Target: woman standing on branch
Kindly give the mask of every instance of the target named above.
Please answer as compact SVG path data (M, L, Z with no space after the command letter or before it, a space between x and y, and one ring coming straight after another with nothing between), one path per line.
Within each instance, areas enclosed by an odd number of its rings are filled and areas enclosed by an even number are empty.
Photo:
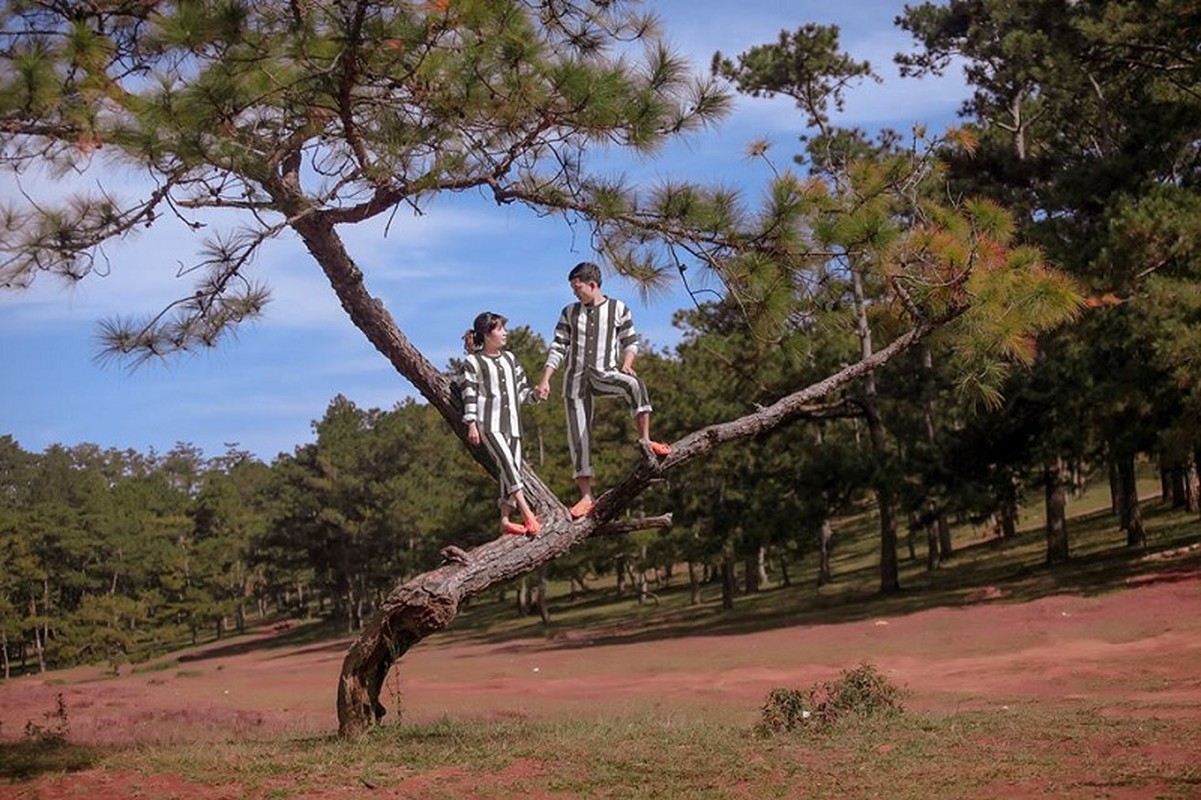
M464 333L464 346L467 356L461 379L464 412L462 419L467 428L467 440L474 446L483 445L497 464L500 488L499 504L501 533L536 535L541 529L541 523L525 501L520 471L522 461L519 405L537 401L524 371L514 355L505 349L507 341L506 318L492 312L483 312L476 317L472 328ZM521 512L523 524L515 523L508 518L515 508Z

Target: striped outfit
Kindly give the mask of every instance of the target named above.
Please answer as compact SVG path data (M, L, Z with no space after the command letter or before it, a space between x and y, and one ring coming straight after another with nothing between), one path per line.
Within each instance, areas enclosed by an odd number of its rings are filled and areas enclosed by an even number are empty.
M519 409L521 403L533 401L533 394L525 372L513 354L506 350L495 356L488 356L481 352L467 355L460 381L464 411L462 419L464 423L475 421L481 437L481 442L497 464L502 503L523 486L520 474L522 460Z
M591 441L594 396L619 396L625 398L633 415L652 410L646 386L639 377L620 372L621 356L628 351L638 352L638 337L629 308L620 300L606 298L596 305L586 305L578 301L564 308L556 325L546 364L552 370L564 364L563 393L567 418L569 447L573 466L573 477L592 476Z

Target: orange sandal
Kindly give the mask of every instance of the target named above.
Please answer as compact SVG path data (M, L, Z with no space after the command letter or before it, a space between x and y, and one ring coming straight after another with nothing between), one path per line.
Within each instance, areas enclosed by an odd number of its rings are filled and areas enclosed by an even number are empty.
M525 522L524 533L530 536L536 536L541 531L542 527L541 522L535 517L533 517Z
M642 440L655 456L664 457L671 454L672 450L671 446L667 444L651 440Z
M520 535L526 533L526 527L522 525L506 519L502 523L501 530L501 534Z
M569 509L570 516L574 519L578 519L586 515L591 512L594 506L594 501L585 499L581 499Z

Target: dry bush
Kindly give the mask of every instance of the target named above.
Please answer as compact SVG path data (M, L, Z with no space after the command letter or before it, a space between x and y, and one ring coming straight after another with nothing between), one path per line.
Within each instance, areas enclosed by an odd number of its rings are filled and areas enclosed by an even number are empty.
M874 665L864 663L853 669L843 671L837 679L815 684L807 690L776 688L771 691L761 710L761 718L755 730L762 736L798 730L824 731L848 717L867 717L902 713L902 690L882 675Z

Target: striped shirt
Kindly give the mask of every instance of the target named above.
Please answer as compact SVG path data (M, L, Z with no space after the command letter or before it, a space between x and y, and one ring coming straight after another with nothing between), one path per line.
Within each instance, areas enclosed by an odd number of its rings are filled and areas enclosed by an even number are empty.
M477 353L466 356L461 382L464 412L462 419L464 423L475 421L480 428L514 438L520 437L519 407L521 403L532 401L532 391L524 370L511 352L503 351L496 356Z
M613 372L619 369L622 353L638 350L638 337L629 308L621 300L606 298L596 305L586 305L578 301L564 308L556 325L545 366L555 369L564 364L563 392L565 397L581 397L586 388L585 377L590 370L596 372Z

